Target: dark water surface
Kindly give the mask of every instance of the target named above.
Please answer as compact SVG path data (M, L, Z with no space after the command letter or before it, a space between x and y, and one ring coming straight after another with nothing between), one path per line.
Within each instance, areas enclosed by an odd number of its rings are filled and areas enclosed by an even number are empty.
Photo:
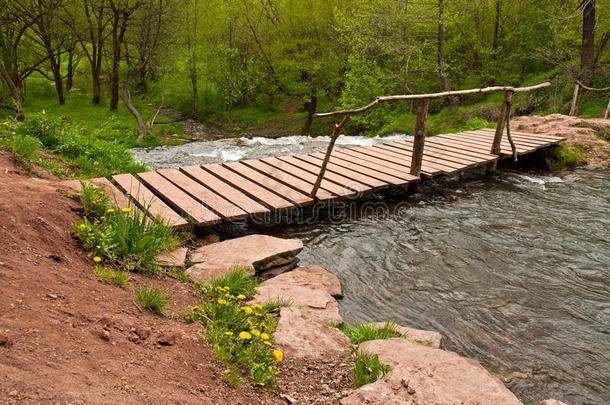
M300 256L302 263L318 263L338 275L344 286L345 297L340 303L342 315L347 322L393 319L408 326L439 331L445 338L445 348L478 360L489 370L501 376L513 378L506 384L526 404L553 397L571 404L610 403L608 388L610 372L610 194L608 190L610 171L577 170L572 172L550 173L504 172L492 179L479 176L428 184L419 195L407 198L379 197L376 214L372 208L343 220L322 219L314 224L281 226L265 230L277 236L303 239L305 247ZM451 201L439 194L440 188L452 190ZM358 205L351 213L363 211Z

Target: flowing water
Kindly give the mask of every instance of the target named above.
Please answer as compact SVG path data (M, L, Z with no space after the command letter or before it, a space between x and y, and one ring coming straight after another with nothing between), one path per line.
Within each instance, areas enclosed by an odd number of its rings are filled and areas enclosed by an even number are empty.
M554 398L573 404L610 404L608 390L610 371L610 196L608 190L610 171L529 172L516 170L504 170L491 179L476 171L452 178L427 182L417 195L386 194L347 204L313 223L265 227L262 231L282 237L301 238L306 246L300 256L301 263L318 263L338 275L343 285L345 297L340 301L341 312L346 322L394 319L400 324L439 331L445 338L444 348L479 361L489 370L505 380L508 387L528 405L544 399ZM242 157L295 153L323 148L323 143L312 145L309 141L291 137L274 146L245 140L242 146L228 145ZM149 151L153 165L160 167L178 166L202 156L177 158ZM207 144L217 154L207 158L222 160L223 149ZM351 142L378 142L365 138L354 138ZM241 228L244 233L262 230ZM179 152L189 155L188 148Z

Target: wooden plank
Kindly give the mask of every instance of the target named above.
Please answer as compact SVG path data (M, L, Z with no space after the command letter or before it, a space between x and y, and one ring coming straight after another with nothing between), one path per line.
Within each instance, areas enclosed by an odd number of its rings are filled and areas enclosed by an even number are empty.
M329 172L327 171L324 176L324 179L331 181L347 189L360 193L370 191L371 187L367 185L346 177L340 175L333 172ZM305 170L314 175L317 176L321 166L302 161L292 156L282 156L277 158L295 167Z
M392 147L387 149L381 144L373 146L361 146L351 149L356 150L368 155L376 157L403 165L408 166L410 172L411 157L411 153L401 153ZM443 170L435 166L431 166L427 161L423 161L421 170L424 175L431 177L443 173Z
M533 141L516 138L511 134L515 142L518 146L527 147L536 147L546 142L542 141ZM485 140L489 139L489 134L473 131L466 131L464 133L471 137L478 139ZM504 134L502 140L504 142L509 142L506 134Z
M277 211L287 210L294 207L293 203L266 189L245 177L238 174L219 164L209 164L202 166L202 168L227 183L241 191L250 197Z
M492 155L487 155L490 157L483 157L475 155L472 155L463 151L457 151L449 146L442 144L438 144L427 140L426 144L426 148L433 151L442 152L444 156L445 156L452 161L457 162L463 163L468 162L474 162L476 163L484 161L485 162L491 159L496 158Z
M274 157L272 158L265 158L260 161L287 174L296 176L311 184L310 191L317 178L316 175L286 162ZM346 197L355 195L357 192L330 181L325 178L322 181L320 189L317 196L320 197L320 191L326 191L337 196Z
M394 165L390 162L368 156L350 149L345 149L343 150L335 151L332 156L347 161L364 161L368 167L382 173L405 180L408 182L418 181L420 179L409 174L409 170L405 170L405 167Z
M247 212L232 203L176 169L164 169L156 171L161 175L188 194L202 203L221 216L226 220L231 221L239 220L248 216Z
M389 186L389 183L360 173L357 171L340 166L331 161L327 166L327 170L339 174L348 178L367 185L372 189L377 190ZM308 155L296 155L295 158L296 158L320 167L322 163L321 159Z
M468 161L464 162L457 162L453 160L448 158L444 151L440 151L432 149L427 149L424 144L423 155L424 159L428 159L429 161L434 163L438 162L455 169L459 170L473 163ZM401 143L394 142L387 144L388 146L395 147L400 150L405 151L411 151L413 148L413 143L406 141L401 141Z
M385 171L379 169L386 169L382 166L380 166L363 159L360 157L334 155L334 152L331 156L330 162L338 165L358 172L391 184L399 185L403 185L413 181L418 180L418 177L405 173L399 173L395 175L385 173ZM321 153L313 153L309 156L320 158Z
M232 186L226 183L204 170L199 166L180 167L180 170L188 176L202 185L218 194L238 207L249 215L256 216L262 216L270 213L270 210ZM226 218L237 219L234 215Z
M149 214L160 219L170 226L179 227L186 227L189 223L157 197L131 174L118 174L111 177L119 187L135 201L141 209L148 210Z
M192 219L196 225L213 225L221 222L221 217L196 200L165 178L159 174L153 171L149 172L138 173L138 176L143 183L153 190L166 202L178 211Z
M121 209L128 208L135 208L126 196L115 186L107 179L103 177L99 178L95 178L88 180L92 183L98 187L104 187L104 192L108 195L110 199L117 207Z
M516 144L523 145L528 145L532 147L538 148L542 147L547 146L551 143L556 143L561 141L561 138L550 139L533 137L524 135L516 134L511 131L511 136ZM488 133L483 131L472 131L476 134L483 136L488 136ZM505 132L503 139L509 140Z
M245 165L240 162L226 162L223 166L227 167L237 173L247 178L251 181L271 191L279 194L284 198L293 202L299 205L308 205L314 203L314 199L305 194L287 186L271 177L264 174Z
M297 177L272 166L260 160L250 159L248 160L241 161L241 163L272 177L282 183L306 194L307 195L312 191L313 183L308 182L302 177ZM322 188L320 188L316 195L317 199L321 201L331 200L337 197L334 195ZM305 172L306 176L310 173Z
M541 139L547 139L550 141L560 140L564 140L567 138L563 137L550 135L531 133L529 133L514 131L513 131L511 127L511 135L516 135L528 137L533 137ZM484 128L477 131L483 131L488 133L494 130L486 128ZM504 131L504 134L506 134L506 131Z
M430 172L436 175L442 173L450 173L456 169L441 162L431 161L433 160L424 158L422 162L422 170L425 172ZM383 144L379 144L372 147L396 154L400 156L404 156L411 159L412 153L410 150L405 150L401 151L394 147Z
M434 146L451 150L455 153L469 156L474 158L487 159L494 159L498 157L489 153L489 151L484 151L479 148L470 146L465 147L459 144L454 143L452 140L447 138L443 139L436 139L435 140L436 136L429 138L426 142Z
M490 151L493 141L491 138L489 141L481 140L471 137L468 134L460 133L461 137L456 137L456 136L449 138L454 142L460 143L464 145L474 146L475 147L480 148L481 151ZM503 155L510 152L503 152L511 150L510 144L506 141L502 140L501 144ZM528 152L528 148L517 147L518 153ZM446 139L445 135L436 135L440 139Z
M488 146L491 148L493 141L494 140L484 135L473 134L466 132L462 132L463 136L467 137L468 141L473 143L477 143L486 147ZM510 144L507 138L503 137L500 142L502 154L512 154L512 149ZM526 153L531 151L532 149L530 145L524 145L516 144L516 149L518 153Z

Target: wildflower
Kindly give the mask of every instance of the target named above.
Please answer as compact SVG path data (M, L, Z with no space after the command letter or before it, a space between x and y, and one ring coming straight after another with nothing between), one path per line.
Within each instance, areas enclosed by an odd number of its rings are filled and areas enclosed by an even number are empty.
M101 262L102 259L98 256L95 256L93 259L93 261L97 263Z
M105 216L101 216L100 218L101 220L105 220Z
M252 337L252 336L249 332L243 331L239 334L240 339L245 340L251 339Z
M15 135L17 133L13 131L12 133L11 131L11 135Z
M261 322L260 325L261 328L266 329L267 329L267 327L265 323L263 322Z
M99 165L99 162L98 161L94 161L93 164L93 165L97 165L95 166Z
M83 223L82 222L79 226L81 227L79 228L85 228L85 224Z
M269 335L263 332L263 333L260 334L260 336L264 341L265 339L265 341L270 339Z
M83 152L87 155L90 153L87 151Z
M259 304L254 304L254 308L261 310L262 310L262 306Z
M128 215L128 218L131 219L133 218L133 215Z
M264 316L263 315L262 313L255 313L255 316L260 317Z
M264 344L271 347L272 345L272 343L266 340L262 342L264 343L262 344Z
M261 332L255 329L252 329L251 332L251 334L258 337L259 335L260 337Z
M112 208L111 208L107 210L107 213L113 213L115 210Z
M234 333L230 331L226 331L228 332L223 333L228 336L232 336Z
M240 294L235 297L239 300L242 300L246 298L246 296L242 294Z
M125 213L127 213L131 212L131 208L127 207L128 208L122 208L121 211Z
M283 359L283 352L279 350L275 350L274 349L273 354L277 362L281 362Z
M247 322L250 327L253 327L253 324L248 318Z
M227 303L227 301L223 299L219 299L221 300L218 300L218 304L222 305L226 305Z
M230 289L230 287L228 286L224 286L224 290L227 291L231 290Z
M243 307L241 307L239 308L245 312L245 313L249 315L250 314L253 312L252 308L251 308L247 306Z
M223 292L224 291L223 287L219 287L219 286L214 289L219 292Z
M99 194L102 195L105 193L103 191L99 191Z
M197 311L201 308L198 306L193 306L191 309L193 312Z
M232 295L228 293L225 293L224 296L227 297L232 297Z

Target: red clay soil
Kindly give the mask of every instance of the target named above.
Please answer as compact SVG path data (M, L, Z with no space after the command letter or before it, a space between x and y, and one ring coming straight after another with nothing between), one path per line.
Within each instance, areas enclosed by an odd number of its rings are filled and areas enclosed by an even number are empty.
M275 394L253 388L247 379L236 390L222 382L223 365L214 362L211 348L202 334L200 325L183 323L181 312L198 302L188 285L165 275L150 277L131 274L129 287L124 289L101 282L92 271L92 262L74 239L66 232L73 220L78 221L79 203L57 192L58 184L55 180L29 178L20 173L9 154L0 150L0 403L117 404L144 403L263 404L286 403L282 393L298 398L307 398L312 402L329 402L343 390L350 387L349 374L324 365L312 364L321 372L300 374L293 371L304 366L287 360L280 368L280 387ZM133 299L133 288L151 284L173 295L165 318L138 308ZM337 383L337 374L343 375Z

